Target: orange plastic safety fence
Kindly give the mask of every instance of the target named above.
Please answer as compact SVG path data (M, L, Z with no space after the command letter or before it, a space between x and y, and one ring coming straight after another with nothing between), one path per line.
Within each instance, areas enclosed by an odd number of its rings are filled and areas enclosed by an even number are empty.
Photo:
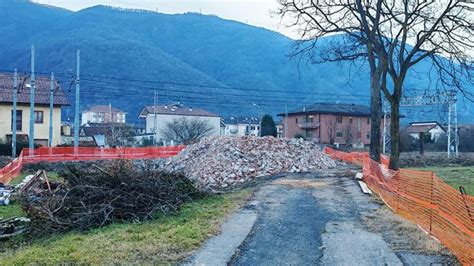
M444 182L432 172L401 169L397 172L387 169L387 162L378 163L370 159L368 155L364 155L363 165L364 180L370 188L380 196L386 204L398 214L416 223L425 230L439 240L455 254L460 262L466 265L474 265L474 197L462 194ZM328 148L324 151L333 158L343 160L351 163L359 160L354 160L360 154L345 153ZM388 161L388 157L383 159Z
M0 183L7 184L20 174L22 167L24 163L48 162L71 161L104 160L113 159L145 159L164 158L177 155L186 146L169 146L167 147L156 147L134 148L130 147L122 148L108 148L80 147L76 148L72 147L42 147L33 150L25 149L21 152L20 156L1 169L0 170Z

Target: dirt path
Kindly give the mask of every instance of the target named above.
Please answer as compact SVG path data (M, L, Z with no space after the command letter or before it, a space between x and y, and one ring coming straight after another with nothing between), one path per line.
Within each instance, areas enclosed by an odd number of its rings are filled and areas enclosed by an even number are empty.
M371 197L363 195L351 176L344 177L342 171L311 174L287 175L261 187L256 194L253 201L239 214L241 220L236 223L238 229L247 226L249 230L243 230L247 237L237 246L235 242L236 237L225 230L215 238L210 240L203 250L219 238L219 248L207 253L198 260L194 260L191 264L208 265L222 265L227 263L231 265L414 265L451 262L452 257L441 255L443 248L424 234L414 225L405 222L394 215ZM246 212L257 216L249 216L254 222L251 228L241 222ZM227 254L234 254L231 258L216 260L224 252L218 250L227 250ZM225 240L232 239L234 243Z

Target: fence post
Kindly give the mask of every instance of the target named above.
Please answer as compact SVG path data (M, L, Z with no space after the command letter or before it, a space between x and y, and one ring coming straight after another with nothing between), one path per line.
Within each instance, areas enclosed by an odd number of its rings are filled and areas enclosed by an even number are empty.
M431 191L430 197L430 201L431 205L433 205L433 201L434 185L434 174L435 173L431 172L431 187L430 191ZM433 208L430 208L429 225L429 233L431 236L432 232L432 224Z

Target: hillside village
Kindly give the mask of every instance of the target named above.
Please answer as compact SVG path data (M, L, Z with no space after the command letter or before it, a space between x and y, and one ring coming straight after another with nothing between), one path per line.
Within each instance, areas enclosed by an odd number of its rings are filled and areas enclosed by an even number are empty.
M258 8L240 11L247 1L201 3L197 6L215 9L218 15L198 13L192 3L168 3L170 10L187 10L161 13L162 4L125 0L104 7L101 0L86 2L36 1L11 0L0 3L0 41L0 265L61 264L256 265L474 265L474 176L473 63L474 36L472 11L474 4L463 1L321 1L285 0L259 3L271 8L273 16L258 14ZM233 11L241 17L235 20L221 18L218 7ZM268 21L263 28L241 18L256 17ZM270 28L275 15L287 29Z

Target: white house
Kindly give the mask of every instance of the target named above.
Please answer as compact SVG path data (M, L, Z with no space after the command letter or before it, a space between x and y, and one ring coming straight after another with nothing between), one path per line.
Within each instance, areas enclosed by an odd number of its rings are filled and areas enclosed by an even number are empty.
M256 117L247 116L249 117L231 117L225 120L225 135L232 136L259 136L260 130L260 119Z
M126 123L126 112L112 107L110 103L108 106L104 105L93 106L86 110L82 111L81 118L81 126L89 123Z
M407 133L409 133L413 138L418 139L419 139L420 134L429 134L431 139L432 140L437 141L442 135L446 134L446 131L438 122L434 121L430 121L426 122L411 122L407 128Z
M183 118L190 119L199 119L207 121L214 128L210 135L213 136L219 136L221 129L221 117L214 113L201 109L183 106L182 104L169 104L171 105L155 106L145 106L140 113L139 118L145 119L145 134L151 134L155 135L157 141L168 141L162 135L160 131L166 127L167 123L173 122ZM156 120L154 119L156 114Z

